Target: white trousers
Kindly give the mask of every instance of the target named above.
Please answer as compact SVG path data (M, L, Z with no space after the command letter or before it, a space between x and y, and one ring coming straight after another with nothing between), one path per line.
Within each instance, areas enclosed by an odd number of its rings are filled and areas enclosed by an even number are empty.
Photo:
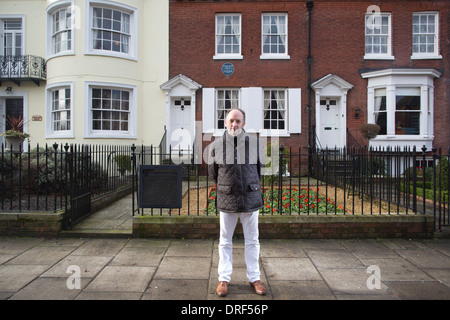
M258 223L259 209L258 211L252 212L240 213L240 217L243 228L245 243L245 260L247 268L247 277L250 282L253 282L260 279L259 258L260 249L259 238ZM230 282L232 271L232 240L234 232L238 219L238 213L230 213L220 212L220 229L219 252L219 262L218 267L219 281L225 281Z

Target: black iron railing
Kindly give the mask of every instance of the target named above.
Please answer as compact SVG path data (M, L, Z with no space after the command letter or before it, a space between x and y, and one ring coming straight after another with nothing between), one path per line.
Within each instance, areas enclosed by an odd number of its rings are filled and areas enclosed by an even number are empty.
M23 80L28 80L33 81L38 84L42 80L46 80L46 63L44 58L38 56L28 55L24 55L20 56L0 56L0 78L5 80L9 80L18 83Z
M99 146L77 145L60 145L56 144L34 147L28 146L28 151L18 152L5 151L3 144L0 150L0 210L16 212L31 211L53 211L66 210L70 203L71 192L77 187L89 187L90 192L94 197L127 185L131 185L131 151L129 146L113 146L105 145Z
M370 149L366 148L335 149L322 152L308 148L287 149L280 147L266 157L265 174L261 182L264 204L261 215L396 215L424 214L434 216L437 231L444 225L450 225L449 190L450 176L449 172L450 152L444 153L438 148L420 150L405 148ZM137 192L133 192L132 209L133 214L170 215L204 215L217 214L216 203L216 186L207 176L207 167L203 155L189 150L170 150L162 154L160 148L149 146L100 146L56 144L33 148L29 146L25 152L9 152L0 147L0 210L9 212L66 210L70 207L75 188L82 191L87 185L93 197L126 186L138 191L138 170L141 165L174 165L182 167L182 207L174 209L137 208Z
M450 215L448 186L450 178L448 167L450 151L445 156L438 148L417 150L405 148L369 149L365 147L356 148L328 150L324 152L310 148L305 153L300 146L297 150L280 148L278 154L271 155L271 164L261 182L264 202L261 214L302 215L400 215L423 214L434 216L437 230L443 225L450 225ZM153 209L137 207L137 192L133 200L133 214L169 215L202 215L217 214L216 203L216 185L207 177L205 162L199 162L196 154L192 150L179 153L175 150L162 154L158 148L141 146L133 149L134 167L136 173L140 165L148 164L155 165L182 165L184 174L183 187L183 207L178 209ZM137 173L135 176L134 190L138 189ZM430 167L422 168L422 163L427 163ZM308 170L308 163L312 163L312 170Z

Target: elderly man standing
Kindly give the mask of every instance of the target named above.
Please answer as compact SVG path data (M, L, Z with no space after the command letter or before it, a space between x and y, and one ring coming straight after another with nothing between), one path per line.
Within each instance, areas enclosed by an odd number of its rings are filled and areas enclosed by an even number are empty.
M261 173L260 148L257 138L247 135L243 129L245 124L245 114L243 110L235 108L228 111L225 120L226 131L222 137L215 140L209 147L208 172L210 177L217 183L217 208L220 212L219 266L218 264L219 282L216 292L219 296L226 296L228 292L228 284L231 278L232 270L232 239L237 222L239 213L243 228L245 240L245 260L247 268L247 278L257 294L264 295L266 291L260 280L259 259L260 246L259 241L258 221L259 211L263 206L263 202L260 185Z

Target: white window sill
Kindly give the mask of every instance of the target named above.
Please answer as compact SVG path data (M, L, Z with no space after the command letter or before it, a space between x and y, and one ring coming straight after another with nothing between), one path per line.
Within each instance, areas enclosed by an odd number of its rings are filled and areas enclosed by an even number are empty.
M72 131L67 131L63 132L56 132L50 133L46 135L46 139L53 139L66 138L71 139L75 137Z
M418 54L414 54L411 56L411 60L415 60L436 59L442 59L442 56L440 55L430 55Z
M288 131L286 130L270 130L264 129L260 131L260 136L263 137L289 137L290 135Z
M372 54L366 54L365 56L364 54L364 59L367 60L394 60L395 58L394 56L390 55L386 55L378 54L380 55Z
M261 55L260 58L262 60L290 60L290 56L288 55L278 55L264 54L266 55Z
M137 58L129 54L114 53L114 52L98 50L99 51L87 51L86 50L85 55L102 56L106 56L115 58L119 58L138 62Z
M92 138L93 139L97 138L108 139L135 139L137 138L135 134L124 133L124 134L115 133L105 132L100 132L96 131L98 132L92 132L85 136L84 138L88 139Z
M214 55L213 58L215 60L242 60L243 58L243 56L239 54L216 54L218 55Z
M429 138L428 136L418 135L398 135L393 134L389 135L379 135L375 138L370 140L373 141L383 141L402 140L417 141L424 140L428 140Z
M68 56L72 56L76 54L75 53L74 50L70 50L68 51L61 52L54 54L52 54L47 57L47 60L49 60L53 58Z

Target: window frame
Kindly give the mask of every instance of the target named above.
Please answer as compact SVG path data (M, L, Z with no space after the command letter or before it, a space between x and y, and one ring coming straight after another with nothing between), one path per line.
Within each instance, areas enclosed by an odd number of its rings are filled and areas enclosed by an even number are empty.
M136 139L137 135L137 87L132 85L115 83L90 81L85 83L85 138L113 138ZM128 126L128 130L124 131L120 130L102 130L94 129L93 121L94 121L93 115L94 109L92 106L93 99L92 94L93 89L106 89L128 91L129 93ZM110 112L112 109L108 109Z
M233 93L237 93L237 104L237 108L241 108L241 99L242 97L241 92L241 88L216 88L215 91L215 103L214 107L215 115L215 128L218 130L226 130L225 121L225 117L227 112L236 106L233 106L233 101L236 101L236 99L233 99L233 96L229 99L229 103L231 104L231 108L226 108L225 105L227 101L227 99L223 99L224 103L224 107L223 109L219 109L219 92L222 91L224 92L224 96L225 98L226 91L230 91L230 94L233 95ZM223 117L224 124L223 128L219 128L219 121L221 120L218 115L221 110L223 113L224 119Z
M370 140L370 145L374 147L383 147L391 145L393 142L400 146L414 146L421 148L424 144L428 147L432 146L434 135L434 80L441 77L442 73L435 69L430 68L426 69L418 69L402 68L396 69L391 68L374 71L365 72L361 74L363 79L368 79L367 92L367 123L375 123L374 111L375 107L375 90L381 88L386 89L387 129L387 133L376 137ZM420 88L420 112L419 135L408 135L396 134L395 114L396 102L397 88Z
M260 59L290 59L290 57L288 53L288 14L286 13L279 13L273 12L271 13L262 13L261 16L261 52ZM285 34L284 32L285 40L285 52L283 53L264 53L264 39L265 35L271 36L271 33L267 33L267 35L264 31L264 17L271 17L273 16L278 16L276 17L284 16L285 18ZM280 36L280 33L277 33L276 36Z
M387 53L367 53L367 37L374 37L378 35L372 34L368 34L367 31L369 29L367 25L368 25L369 18L378 19L374 18L372 14L365 14L364 33L364 50L365 56L364 54L364 59L371 60L371 59L376 60L392 60L396 58L392 54L392 18L391 13L380 13L379 16L381 20L386 17L388 18L388 24L387 29L388 27L387 40ZM380 33L379 35L385 35Z
M76 22L76 15L80 15L73 3L73 0L67 0L63 1L58 1L53 3L47 7L47 46L46 44L47 52L47 59L57 56L69 55L73 55L75 52L74 33ZM70 23L70 27L62 31L56 33L61 34L65 32L70 33L70 39L67 40L71 45L70 49L62 50L56 53L55 46L55 34L53 23L53 18L56 12L63 10L63 9L70 10L71 15L69 19Z
M369 87L369 95L371 91L372 93L373 100L370 102L372 106L368 113L369 117L368 118L369 123L377 123L377 121L370 121L376 119L375 114L378 113L384 113L386 116L386 133L382 134L380 133L377 137L382 139L389 138L418 138L427 135L427 132L422 132L423 128L420 124L423 121L428 122L428 117L430 113L430 101L429 90L426 97L422 97L425 87L428 91L431 86L418 83L402 84L401 81L396 81L395 78L393 84L380 85L373 87ZM416 134L405 134L400 132L396 120L397 113L419 113L419 132ZM420 104L418 110L397 110L397 97L399 97L399 91L400 91L406 89L419 90L419 98ZM378 90L385 90L385 98L386 110L377 111L375 106L377 95L374 93ZM426 108L427 112L423 112Z
M5 28L4 30L4 22L8 20L8 21L13 20L21 20L21 28L20 33L21 35L20 53L19 57L25 55L26 50L25 49L25 43L26 45L25 36L25 32L26 28L25 23L26 23L25 19L25 15L7 14L0 14L0 24L1 22L0 32L2 36L2 39L0 43L1 54L0 55L4 56L5 54L4 39ZM19 32L14 32L14 34L19 33ZM14 54L13 54L12 56L18 56ZM17 48L14 49L17 50Z
M215 28L214 32L215 36L215 54L212 58L216 60L225 59L243 59L242 50L242 17L241 13L217 13L215 16ZM218 40L220 35L218 35L218 18L221 17L227 17L225 16L238 17L239 17L239 36L238 34L239 40L238 39L239 45L239 52L237 53L219 53L218 50L218 44L219 46Z
M439 12L429 11L425 11L423 12L413 12L412 19L412 26L411 24L412 32L412 36L411 51L412 49L411 59L442 59L442 57L439 53ZM430 16L433 15L435 18L435 26L434 24L435 31L433 35L434 41L434 51L429 53L414 52L414 39L415 35L414 30L414 16L421 16L424 15ZM432 34L426 33L430 36ZM420 22L419 27L420 29ZM420 37L420 32L419 35Z
M137 9L129 5L114 2L114 3L101 0L87 0L87 6L90 14L86 15L85 53L87 55L97 55L106 56L129 59L130 60L137 61L138 26L138 14ZM129 23L129 32L128 53L114 51L112 50L94 49L94 26L93 22L94 16L94 7L97 8L108 9L124 13L129 14L130 18Z
M263 119L262 127L262 131L266 133L266 134L270 133L270 135L282 134L286 134L288 130L288 126L289 122L288 117L288 107L289 109L288 100L288 92L287 88L263 88L262 92L263 96L262 115L262 121ZM284 96L283 102L284 106L284 109L277 108L276 110L266 108L266 92L268 92L270 96L269 99L269 107L272 100L272 92L277 91L277 96L276 100L278 106L278 102L282 100L278 96L279 92L283 92ZM265 119L265 112L282 112L279 110L283 110L285 118L283 119ZM270 125L270 128L265 128L265 123L267 120L271 122L275 120L277 124L277 128L272 128L272 125ZM283 129L278 128L281 120L285 124Z
M61 82L59 83L55 83L47 86L46 89L46 138L74 138L74 82ZM65 110L70 110L70 121L69 119L70 127L68 130L55 130L54 127L53 116L54 112L52 107L53 97L53 92L62 89L70 89L70 108Z

